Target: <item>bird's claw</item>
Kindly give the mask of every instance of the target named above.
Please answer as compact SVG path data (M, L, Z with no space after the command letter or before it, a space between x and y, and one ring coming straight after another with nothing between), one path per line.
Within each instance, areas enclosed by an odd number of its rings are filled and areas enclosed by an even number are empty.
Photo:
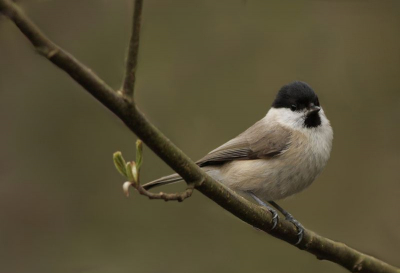
M260 205L265 209L272 214L272 221L273 225L271 229L272 230L274 230L278 224L279 218L278 214L275 210L265 203L255 195L254 194L250 192L250 196Z
M273 209L270 207L266 205L265 204L264 209L265 209L272 214L272 221L271 219L272 224L272 228L269 230L273 230L277 227L279 220L279 216L277 212Z
M298 237L298 241L294 244L297 245L302 241L302 240L304 236L304 227L295 219L291 216L290 217L286 217L286 221L287 220L293 224L294 224L298 231L297 235Z
M270 209L269 211L272 215L272 221L273 225L271 229L272 230L274 230L276 227L279 221L279 217L277 212L274 210Z

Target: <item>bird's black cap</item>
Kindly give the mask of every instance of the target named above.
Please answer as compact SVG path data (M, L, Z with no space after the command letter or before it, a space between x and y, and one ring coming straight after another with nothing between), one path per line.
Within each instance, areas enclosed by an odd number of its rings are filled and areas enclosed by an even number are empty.
M295 81L284 86L280 89L272 105L273 108L287 108L291 109L296 106L296 110L301 110L307 107L312 103L316 106L320 106L317 96L311 87L306 83L299 81Z

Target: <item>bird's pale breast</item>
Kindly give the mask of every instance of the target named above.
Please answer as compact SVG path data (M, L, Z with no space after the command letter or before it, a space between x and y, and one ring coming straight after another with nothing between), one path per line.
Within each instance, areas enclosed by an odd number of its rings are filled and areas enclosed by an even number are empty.
M219 169L209 169L209 174L227 186L237 191L246 192L250 192L267 201L279 200L299 192L308 187L315 179L325 166L329 158L332 140L332 131L329 125L310 130L294 131L291 137L291 143L289 147L283 154L269 159L241 160L233 161L226 164Z

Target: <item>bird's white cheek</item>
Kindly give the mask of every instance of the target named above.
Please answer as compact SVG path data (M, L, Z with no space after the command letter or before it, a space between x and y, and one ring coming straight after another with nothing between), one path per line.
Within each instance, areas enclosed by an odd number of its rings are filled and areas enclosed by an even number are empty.
M267 114L267 118L274 120L283 125L289 128L294 129L301 129L303 126L305 117L305 113L303 112L291 111L290 109L284 108L271 108Z

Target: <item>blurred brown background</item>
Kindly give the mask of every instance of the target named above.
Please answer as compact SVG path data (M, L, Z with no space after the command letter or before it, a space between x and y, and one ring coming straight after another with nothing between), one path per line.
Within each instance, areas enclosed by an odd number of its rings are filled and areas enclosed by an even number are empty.
M400 1L277 1L233 0L225 1L145 0L136 98L140 107L151 121L192 158L196 159L241 132L265 115L278 89L292 80L305 80L315 89L334 129L334 143L331 159L323 173L307 191L280 203L307 227L400 267L400 143L400 92ZM120 149L126 157L133 158L135 137L117 118L85 92L64 73L36 53L12 23L1 17L0 26L0 272L194 272L346 272L337 265L323 261L248 226L197 192L183 203L151 201L137 194L125 199L121 189L123 178L114 170L111 153ZM114 88L119 88L122 77L131 18L132 1L90 0L78 1L32 0L18 2L26 12L49 37L89 66ZM147 148L142 178L147 181L169 173L170 169ZM168 190L179 190L181 186L171 186Z

